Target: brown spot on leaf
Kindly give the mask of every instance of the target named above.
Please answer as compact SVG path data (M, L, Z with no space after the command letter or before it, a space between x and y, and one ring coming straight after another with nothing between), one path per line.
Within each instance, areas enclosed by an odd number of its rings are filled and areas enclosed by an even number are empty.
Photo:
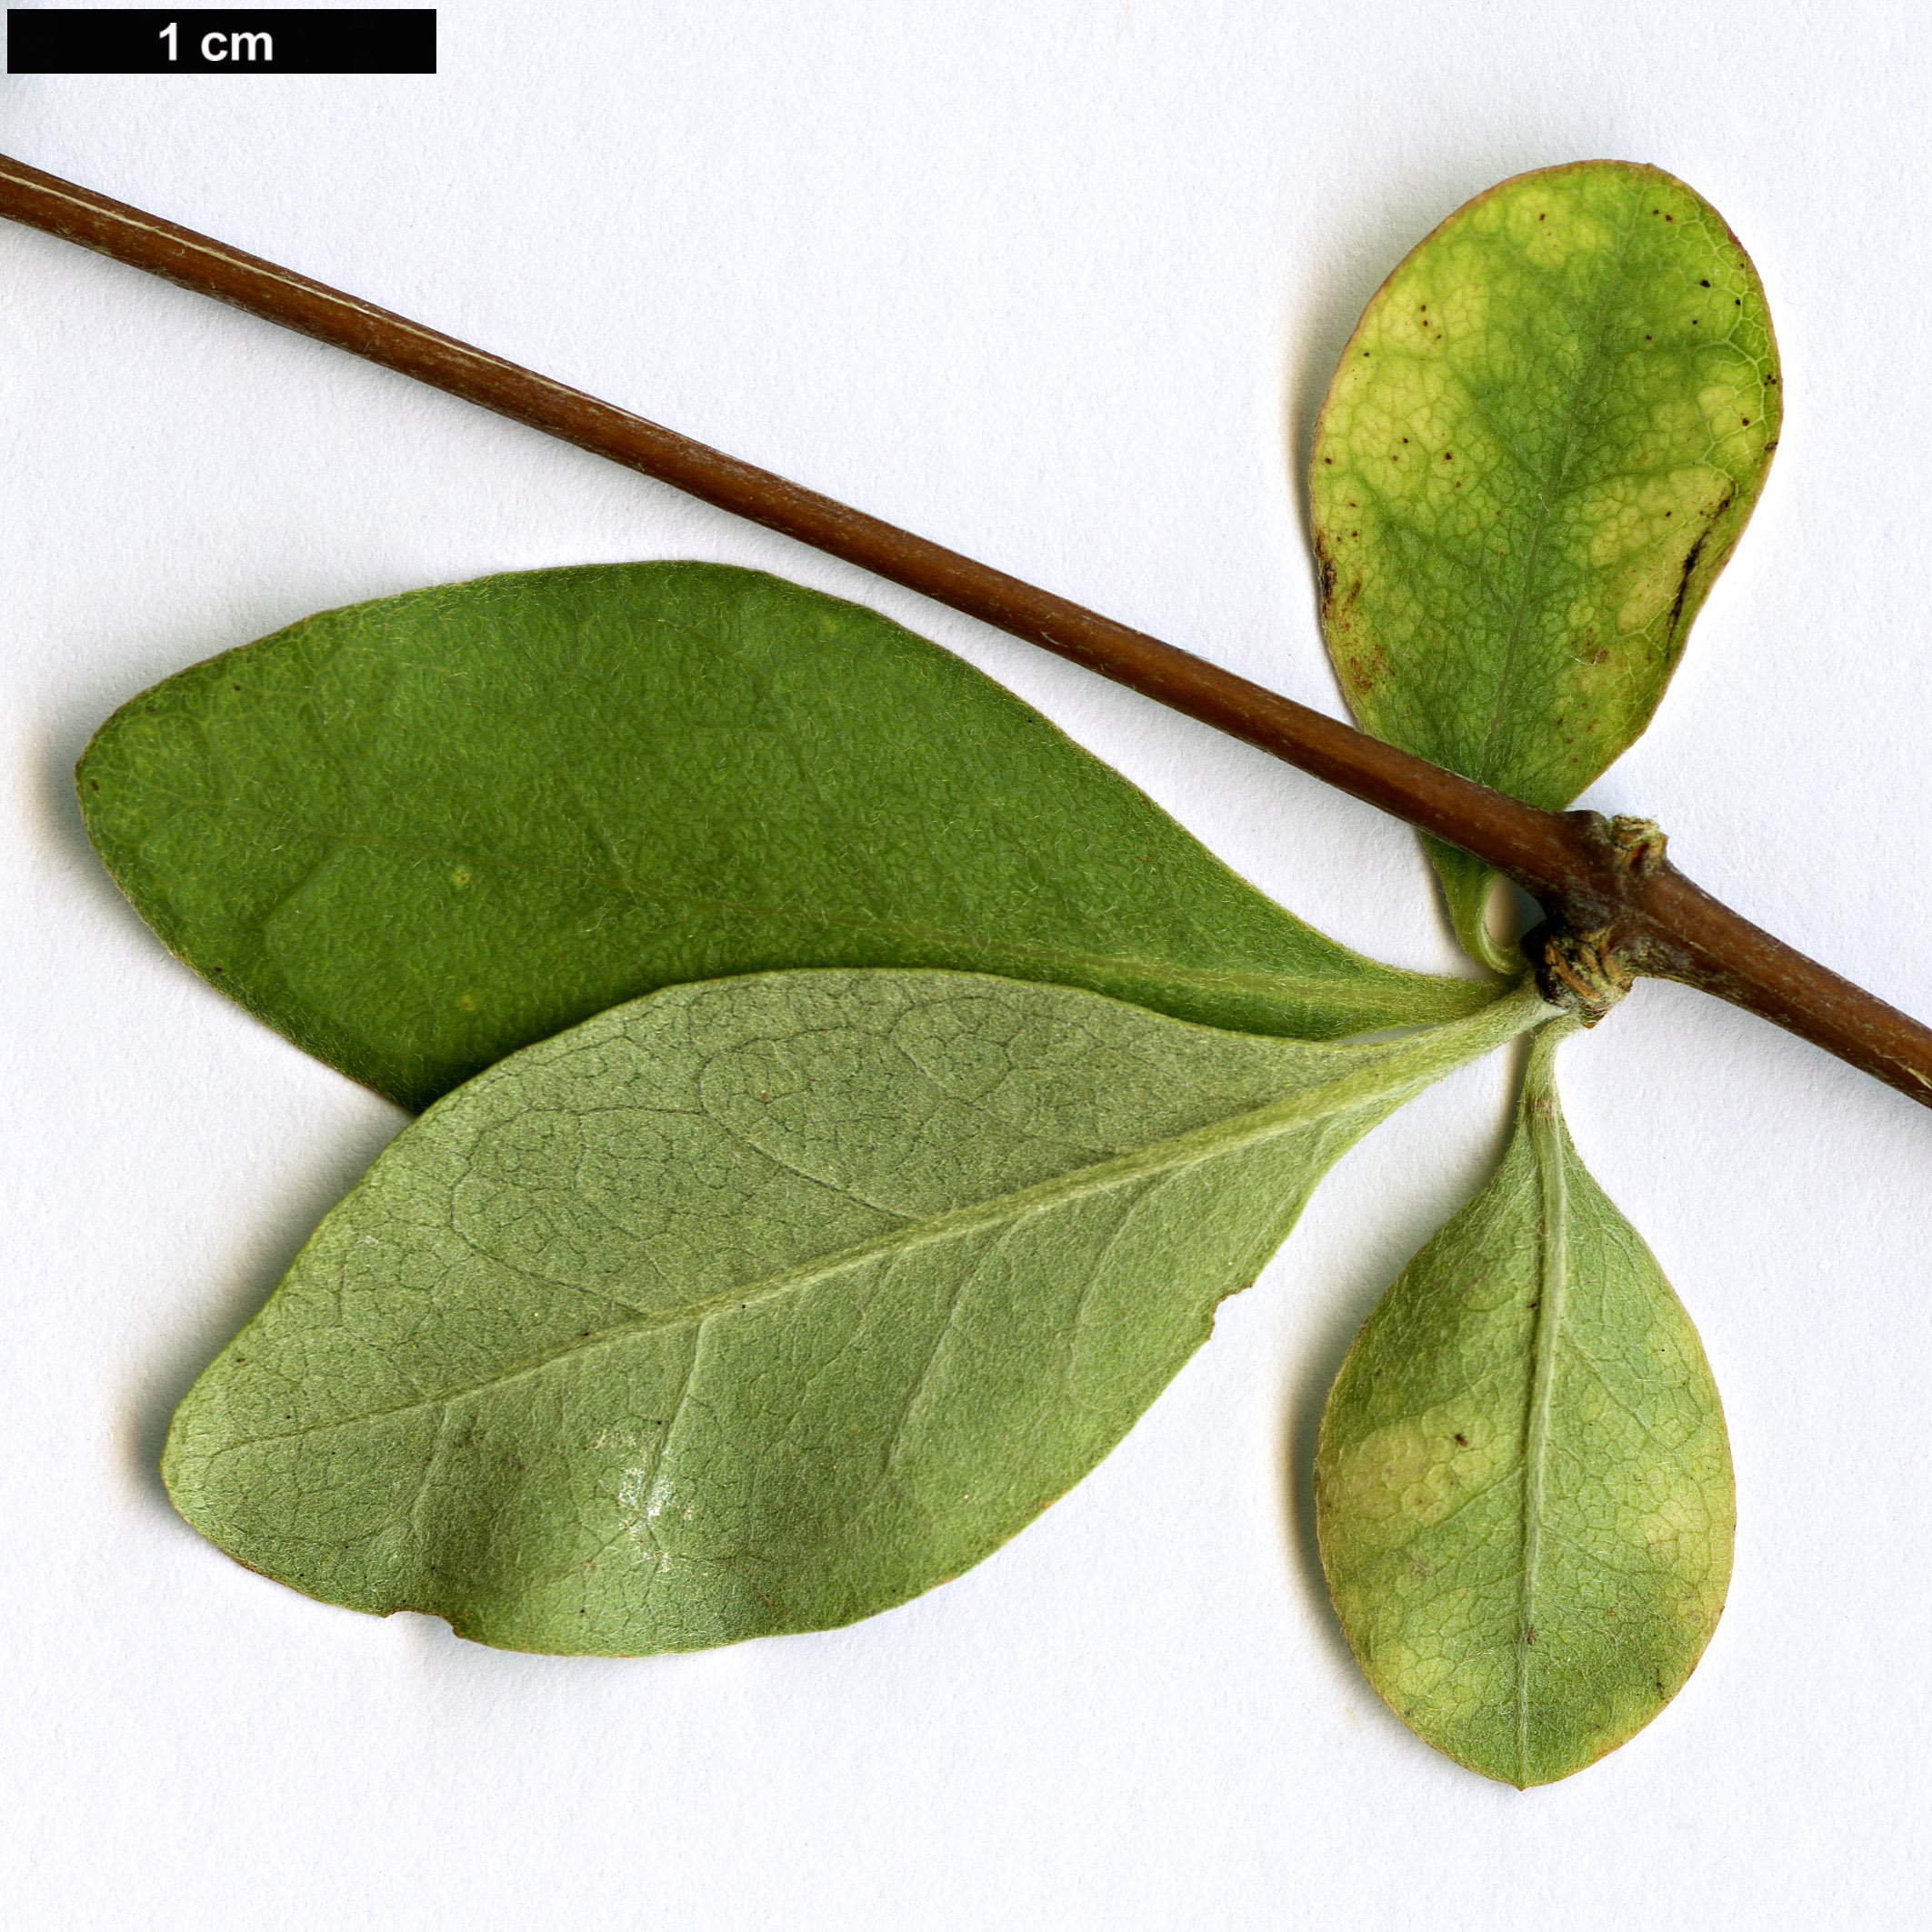
M1675 631L1686 603L1690 579L1699 556L1710 533L1710 526L1707 526L1687 555L1681 570L1679 586L1667 622L1666 636ZM1716 507L1712 521L1725 510L1735 491L1735 486L1727 483L1723 496Z
M1367 692L1379 681L1386 667L1386 655L1380 646L1373 646L1365 654L1351 656L1346 662L1352 688L1357 695Z

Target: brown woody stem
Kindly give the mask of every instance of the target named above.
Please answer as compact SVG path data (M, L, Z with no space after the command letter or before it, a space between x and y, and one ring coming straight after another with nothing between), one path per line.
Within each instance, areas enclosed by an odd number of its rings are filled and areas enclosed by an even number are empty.
M1693 885L1662 856L1662 838L1630 840L1593 813L1558 814L1532 807L1376 739L1159 640L518 365L195 233L0 155L0 214L391 368L576 445L880 576L1063 656L1246 742L1489 863L1538 900L1549 919L1532 949L1547 990L1588 1006L1577 984L1600 972L1621 985L1635 972L1681 980L1761 1015L1932 1106L1932 1031L1748 923Z

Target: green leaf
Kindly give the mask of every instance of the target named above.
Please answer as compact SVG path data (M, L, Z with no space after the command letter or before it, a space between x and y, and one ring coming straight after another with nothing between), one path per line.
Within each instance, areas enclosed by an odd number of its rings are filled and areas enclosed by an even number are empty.
M1316 430L1310 488L1326 635L1346 697L1366 730L1539 806L1564 806L1644 730L1678 660L1690 625L1756 505L1778 435L1782 395L1769 314L1757 271L1717 213L1682 183L1649 166L1592 161L1507 180L1453 214L1405 259L1370 303L1341 358ZM1459 934L1477 957L1492 957L1481 917L1494 875L1471 856L1431 842Z
M1446 1018L1482 1005L1493 987L1399 972L1338 946L1249 887L1125 780L976 670L872 612L754 572L699 564L646 564L542 572L427 590L322 615L172 677L116 712L79 763L79 793L95 848L137 907L181 957L297 1044L408 1106L421 1106L504 1055L661 985L789 966L923 965L1078 985L1202 1023L1316 1038Z
M1218 1033L1074 989L941 972L790 973L673 987L497 1064L405 1130L312 1238L271 1300L190 1392L173 1422L163 1473L184 1516L242 1562L323 1598L368 1611L433 1611L467 1637L516 1648L628 1655L836 1625L901 1602L984 1557L1095 1466L1207 1335L1216 1302L1253 1279L1322 1173L1361 1134L1424 1085L1549 1014L1527 987L1461 1021L1395 1042L1333 1046Z
M1695 1328L1642 1241L1582 1166L1563 1125L1554 1086L1555 1026L1536 1041L1517 1130L1496 1180L1425 1246L1377 1306L1341 1367L1324 1413L1316 1460L1317 1529L1329 1588L1348 1642L1377 1692L1427 1741L1476 1771L1522 1787L1559 1779L1590 1764L1645 1726L1683 1686L1716 1627L1728 1585L1735 1519L1731 1461L1719 1398Z

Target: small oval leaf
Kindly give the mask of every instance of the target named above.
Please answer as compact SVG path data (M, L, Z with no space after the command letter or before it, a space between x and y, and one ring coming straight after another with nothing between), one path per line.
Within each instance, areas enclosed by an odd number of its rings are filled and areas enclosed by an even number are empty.
M1537 1039L1517 1130L1497 1178L1418 1253L1370 1316L1338 1373L1323 1416L1316 1462L1317 1531L1336 1615L1365 1672L1388 1705L1426 1740L1472 1769L1522 1787L1560 1778L1587 1766L1645 1726L1683 1686L1716 1627L1729 1579L1735 1517L1731 1461L1719 1398L1696 1331L1647 1247L1580 1164L1560 1117L1551 1070L1555 1029Z
M1768 309L1756 269L1717 211L1679 181L1651 166L1590 161L1509 179L1456 211L1404 260L1369 304L1339 363L1317 426L1310 482L1326 641L1347 700L1366 730L1539 806L1565 806L1645 729L1676 666L1690 625L1757 503L1778 435L1782 393ZM1477 859L1432 843L1459 933L1481 957L1480 912L1493 876Z
M515 1648L630 1655L838 1625L900 1602L985 1557L1099 1461L1206 1336L1216 1302L1253 1279L1321 1174L1355 1139L1421 1086L1548 1014L1527 988L1460 1022L1391 1043L1329 1046L1217 1032L1076 990L958 974L793 973L671 988L497 1064L406 1128L314 1236L271 1300L196 1384L174 1417L163 1472L182 1515L240 1561L323 1598L367 1611L428 1610L472 1638Z
M190 966L301 1046L407 1106L420 1107L504 1055L665 984L791 967L920 966L1073 984L1206 1024L1321 1039L1471 1012L1494 988L1382 966L1331 941L1249 886L1126 780L976 669L871 611L756 572L699 563L659 563L543 571L421 591L321 615L175 676L121 707L80 761L78 793L96 851L145 917Z

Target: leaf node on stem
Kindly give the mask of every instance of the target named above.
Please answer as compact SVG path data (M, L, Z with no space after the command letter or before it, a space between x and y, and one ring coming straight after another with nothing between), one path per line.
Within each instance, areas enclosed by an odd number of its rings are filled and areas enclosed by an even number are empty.
M1592 811L1564 815L1578 833L1587 863L1578 882L1548 908L1549 916L1520 942L1544 997L1593 1027L1627 993L1655 945L1648 921L1635 901L1636 888L1666 866L1667 836L1652 819L1622 815L1607 819Z

